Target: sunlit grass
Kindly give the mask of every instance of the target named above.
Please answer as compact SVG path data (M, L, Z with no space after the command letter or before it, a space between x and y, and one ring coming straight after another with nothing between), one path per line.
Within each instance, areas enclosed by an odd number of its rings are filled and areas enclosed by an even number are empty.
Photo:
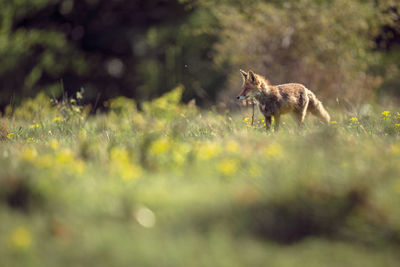
M78 106L75 101L50 105L42 95L3 117L4 137L0 144L0 237L0 258L10 266L77 265L81 260L99 266L121 265L125 261L140 266L158 266L161 254L166 266L215 266L215 262L222 266L239 266L269 263L278 266L292 266L294 262L306 260L312 266L351 266L361 258L373 266L396 266L399 259L395 252L400 246L400 128L399 110L377 108L364 115L330 111L333 119L329 125L324 125L310 116L301 130L290 117L284 117L280 132L265 132L265 121L257 113L253 125L247 112L207 111L180 103L181 88L161 98L144 104L139 110L133 100L119 98L109 101L107 113L89 116L85 107ZM340 261L328 261L327 251L332 251ZM264 249L268 249L286 260L271 257ZM313 260L304 259L303 253L313 256ZM194 255L202 255L200 261L193 261Z

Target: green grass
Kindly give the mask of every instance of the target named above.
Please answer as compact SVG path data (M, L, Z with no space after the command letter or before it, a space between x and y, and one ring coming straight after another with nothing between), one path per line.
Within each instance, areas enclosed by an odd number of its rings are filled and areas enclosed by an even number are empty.
M361 115L330 111L335 123L325 126L310 117L300 132L291 119L286 117L279 133L265 133L262 120L251 126L243 113L199 110L195 107L179 104L181 91L177 89L161 98L141 105L139 111L132 100L120 98L109 101L109 112L88 116L88 109L77 105L78 99L53 105L43 95L28 101L2 118L0 150L0 257L3 266L301 266L397 266L400 259L397 252L400 247L400 165L399 114L396 109L389 109L390 113L382 113L385 109L376 107Z

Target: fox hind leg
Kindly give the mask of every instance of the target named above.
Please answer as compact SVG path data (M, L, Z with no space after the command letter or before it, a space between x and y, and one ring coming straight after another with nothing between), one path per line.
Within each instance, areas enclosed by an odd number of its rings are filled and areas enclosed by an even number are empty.
M272 122L271 116L265 116L266 131L268 132L270 130L271 124L271 120Z
M279 129L280 119L280 114L274 114L274 130L276 133Z
M307 113L307 109L308 107L309 101L307 100L305 105L301 113L300 123L299 126L301 127L304 123L305 118Z
M309 99L307 97L306 100L303 106L299 110L295 111L295 115L297 120L298 120L298 124L299 128L302 128L306 116L309 103Z

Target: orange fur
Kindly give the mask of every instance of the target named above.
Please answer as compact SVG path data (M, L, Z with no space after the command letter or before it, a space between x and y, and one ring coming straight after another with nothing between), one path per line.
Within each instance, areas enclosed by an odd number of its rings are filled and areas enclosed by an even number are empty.
M316 97L314 93L301 84L297 83L291 83L279 85L271 85L268 80L264 77L251 71L247 73L241 70L244 80L241 93L237 97L237 99L242 100L253 98L256 100L259 110L265 117L266 125L266 129L269 130L272 116L274 116L275 122L275 131L279 128L280 115L290 112L294 113L300 127L303 123L306 115L308 111L322 120L327 123L330 121L330 117L320 101Z

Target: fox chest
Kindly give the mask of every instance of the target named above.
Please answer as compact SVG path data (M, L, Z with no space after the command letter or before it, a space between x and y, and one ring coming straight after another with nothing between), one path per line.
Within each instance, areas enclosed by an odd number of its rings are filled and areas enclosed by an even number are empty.
M278 113L282 113L282 108L284 108L282 104L277 100L274 101L274 99L268 99L264 101L256 101L259 103L257 103L259 111L265 116L273 116L273 115Z

